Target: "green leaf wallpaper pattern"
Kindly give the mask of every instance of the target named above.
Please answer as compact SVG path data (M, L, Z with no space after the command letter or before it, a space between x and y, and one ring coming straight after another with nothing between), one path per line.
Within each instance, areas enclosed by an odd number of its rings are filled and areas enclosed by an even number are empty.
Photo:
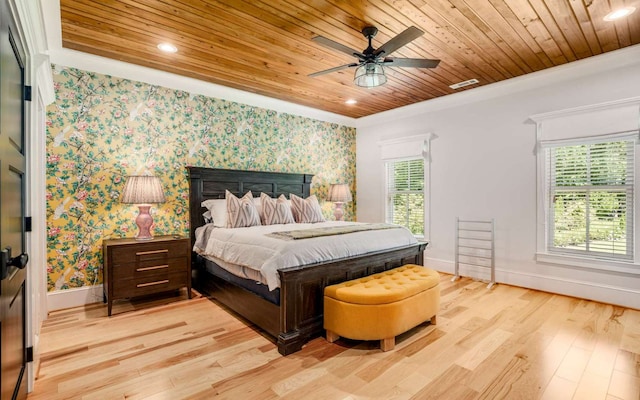
M119 203L126 176L148 172L157 176L163 181L166 202L152 207L155 224L153 234L189 234L187 165L207 167L315 174L311 192L323 200L331 183L347 182L355 195L355 129L340 125L115 77L55 65L52 69L57 100L47 107L47 133L46 144L48 291L102 284L102 239L135 236L137 229L134 220L138 211L136 206ZM345 205L345 219L354 220L355 206L355 202ZM322 209L327 219L332 219L333 203L323 202Z

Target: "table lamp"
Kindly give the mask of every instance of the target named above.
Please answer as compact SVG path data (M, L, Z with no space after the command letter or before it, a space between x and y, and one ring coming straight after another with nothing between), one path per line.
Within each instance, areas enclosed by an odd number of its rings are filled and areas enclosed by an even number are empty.
M330 187L328 197L328 201L334 202L335 204L334 216L336 221L342 221L344 216L343 203L352 201L352 196L348 184L331 184Z
M157 203L161 203L165 201L162 185L160 179L154 176L144 175L140 176L127 176L125 185L122 196L121 202L129 204L137 204L139 208L139 213L135 221L139 231L135 240L149 240L153 239L150 229L153 223L153 218L149 212L152 204Z

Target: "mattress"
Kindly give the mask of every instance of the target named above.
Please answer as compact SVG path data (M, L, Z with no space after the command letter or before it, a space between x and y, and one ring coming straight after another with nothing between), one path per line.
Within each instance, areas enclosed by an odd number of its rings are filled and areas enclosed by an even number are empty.
M267 285L263 284L256 280L239 276L229 271L235 269L227 263L225 268L218 263L200 256L196 256L203 259L199 264L204 264L204 268L208 273L253 293L276 305L280 305L280 289L278 288L270 291Z
M406 228L399 226L393 229L378 229L296 240L288 240L270 235L275 232L323 228L361 224L354 222L332 221L312 224L289 224L258 226L242 228L218 228L209 223L195 230L196 239L193 251L203 257L212 260L233 274L243 277L252 277L256 281L266 284L270 290L274 290L280 286L278 270L282 269L338 259L362 255L372 252L393 249L417 243L416 239Z

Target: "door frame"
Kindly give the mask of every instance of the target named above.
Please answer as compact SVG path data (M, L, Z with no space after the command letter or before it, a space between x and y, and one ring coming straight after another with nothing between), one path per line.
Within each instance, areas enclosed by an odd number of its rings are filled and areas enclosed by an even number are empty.
M32 101L25 103L25 147L27 162L25 189L25 215L32 217L32 231L26 233L25 246L30 258L25 290L26 294L26 347L33 347L34 362L27 362L27 391L32 392L39 359L39 341L41 324L47 317L47 309L46 204L46 106L56 101L51 66L47 53L48 49L44 15L40 1L7 0L10 11L10 17L14 22L25 52L25 85L32 87Z
M47 319L47 296L46 219L46 141L38 138L46 138L46 116L45 101L41 90L37 90L30 108L36 110L32 117L27 118L27 122L33 123L33 127L29 129L27 144L28 153L27 160L28 180L27 184L26 207L28 215L32 217L32 230L26 234L26 247L30 251L31 267L28 271L26 288L27 296L27 347L33 347L33 361L27 364L28 393L32 391L40 360L40 332L43 321Z

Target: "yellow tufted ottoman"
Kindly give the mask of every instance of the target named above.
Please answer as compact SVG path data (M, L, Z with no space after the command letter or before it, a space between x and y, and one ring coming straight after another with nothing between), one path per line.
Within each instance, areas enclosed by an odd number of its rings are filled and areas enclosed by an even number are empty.
M436 315L440 304L439 276L437 272L422 266L409 264L404 266L369 276L325 287L324 292L324 324L327 340L332 343L341 336L351 339L362 340L381 340L381 350L386 351L394 349L396 336L430 319L432 324L436 324Z

